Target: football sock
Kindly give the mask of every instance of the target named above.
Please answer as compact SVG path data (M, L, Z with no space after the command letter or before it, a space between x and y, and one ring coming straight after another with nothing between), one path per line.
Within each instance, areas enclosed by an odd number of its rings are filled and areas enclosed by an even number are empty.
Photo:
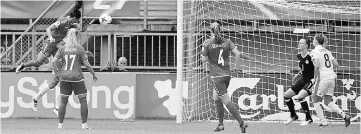
M47 85L40 87L40 90L34 98L35 101L38 101L40 97L41 97L50 90L49 86Z
M315 111L317 115L320 119L322 123L325 122L325 119L324 115L323 110L319 102L315 103L314 104Z
M307 101L303 101L300 103L303 110L306 116L306 120L309 119L311 119L311 116L309 111L309 107Z
M55 109L59 109L59 107L61 100L61 95L59 95L56 97L55 108Z
M219 124L223 124L224 112L224 108L223 104L221 100L217 100L215 101L216 105L217 113L219 118L218 121L219 119Z
M86 123L87 122L88 114L88 108L86 94L83 94L78 96L79 97L79 101L81 106L80 111L81 111L81 115L82 123Z
M61 101L58 112L59 119L59 123L63 123L65 115L67 103L68 103L68 97L70 96L65 95L61 95Z
M226 106L233 117L238 121L240 125L243 125L243 121L237 109L235 104L231 102L229 102Z
M294 107L294 103L292 99L290 98L285 98L286 105L287 105L291 114L291 117L295 117L296 115L296 113Z
M333 110L335 112L341 115L343 119L344 117L345 119L345 114L335 103L331 102L327 105L327 106Z

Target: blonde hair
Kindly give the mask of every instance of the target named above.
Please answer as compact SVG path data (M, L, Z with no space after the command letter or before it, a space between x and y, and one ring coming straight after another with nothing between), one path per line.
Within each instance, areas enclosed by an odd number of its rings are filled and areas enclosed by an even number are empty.
M65 45L66 48L73 48L77 46L78 45L79 45L77 34L78 30L74 28L72 28L68 30L66 38L64 40L66 44Z

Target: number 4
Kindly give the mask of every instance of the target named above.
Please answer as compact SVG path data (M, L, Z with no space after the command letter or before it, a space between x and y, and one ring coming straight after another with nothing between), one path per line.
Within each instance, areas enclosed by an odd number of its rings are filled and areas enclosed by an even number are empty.
M222 55L223 53L223 49L221 49L219 54L218 63L218 64L222 64L220 65L224 66L224 60Z

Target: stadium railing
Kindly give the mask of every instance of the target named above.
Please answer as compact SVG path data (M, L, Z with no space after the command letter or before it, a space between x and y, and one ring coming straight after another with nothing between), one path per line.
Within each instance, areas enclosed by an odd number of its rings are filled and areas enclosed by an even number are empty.
M89 57L89 61L92 66L97 69L105 67L109 61L117 61L119 57L125 57L128 59L128 63L127 69L142 70L162 70L175 71L176 63L176 33L125 33L103 32L84 32L80 39L85 49L93 53L94 57ZM22 62L31 60L36 58L38 53L41 51L44 45L44 40L38 40L46 33L42 32L27 32L16 47L9 47L23 32L2 32L1 37L4 43L1 47L1 53L8 51L1 60L1 71L8 71L15 67ZM38 68L28 68L27 71L38 71Z

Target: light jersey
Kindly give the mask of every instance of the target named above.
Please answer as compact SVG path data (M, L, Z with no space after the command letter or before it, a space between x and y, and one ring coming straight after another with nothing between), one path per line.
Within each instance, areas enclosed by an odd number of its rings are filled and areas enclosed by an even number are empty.
M57 43L58 40L59 41L63 40L66 37L68 29L70 28L72 24L70 20L64 17L60 17L62 18L58 18L60 19L53 24L57 27L56 28L51 30L51 34Z
M202 55L208 57L209 65L210 72L212 76L228 76L231 74L230 67L230 57L229 59L230 53L231 51L236 48L234 44L229 40L225 39L221 39L223 40L221 44L215 44L214 42L214 38L212 38L207 40L203 43L203 47L204 49Z
M58 64L59 74L59 80L62 81L75 82L79 81L83 81L84 79L81 66L82 66L84 62L88 60L84 48L81 46L77 46L74 48L66 48L65 44L64 46L60 47L55 57L62 60L60 61L62 61L59 66Z
M336 73L335 73L333 68L334 66L332 62L333 59L334 61L334 58L329 50L326 49L320 45L317 45L311 52L311 57L313 61L318 61L318 66L315 62L314 64L316 64L315 67L319 67L320 76L320 80L322 80L335 79L336 77Z

